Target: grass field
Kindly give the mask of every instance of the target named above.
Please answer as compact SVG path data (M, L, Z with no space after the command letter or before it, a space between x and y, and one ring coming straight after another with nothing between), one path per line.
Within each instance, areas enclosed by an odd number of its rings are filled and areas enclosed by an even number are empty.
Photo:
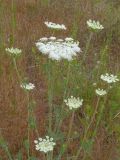
M0 89L0 160L120 160L120 71L120 0L0 0ZM71 36L76 42L79 41L79 45L81 52L70 61L66 59L57 60L53 60L39 50L36 46L36 42L43 37L56 37L59 39L64 39ZM53 139L54 145L52 149L48 152L37 150L35 146L35 141L39 138L44 138L47 136ZM51 29L44 24L45 21L66 25L67 30L57 30ZM104 28L96 30L90 28L87 24L88 19L99 21ZM20 56L13 56L6 49L11 47L21 49ZM102 79L101 76L107 73L117 77L116 83L112 78L112 82ZM25 88L22 84L30 83L35 84L31 90ZM74 100L68 104L67 103L71 96L76 97L80 104L75 108L78 103ZM102 96L96 92L99 88L105 91ZM47 144L43 147L47 148L51 144ZM69 109L71 104L74 109ZM64 47L60 49L64 51Z

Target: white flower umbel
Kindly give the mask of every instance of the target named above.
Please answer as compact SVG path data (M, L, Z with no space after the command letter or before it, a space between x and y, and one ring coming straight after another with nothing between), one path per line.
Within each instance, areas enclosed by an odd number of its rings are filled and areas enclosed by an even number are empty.
M107 94L106 90L104 90L99 88L95 90L96 94L100 96L103 96Z
M87 21L87 23L88 27L94 30L101 30L105 28L100 24L100 22L99 21L91 20L91 19Z
M48 55L50 59L55 60L67 59L69 61L73 60L73 57L77 56L77 53L81 52L81 50L79 46L79 42L75 42L72 38L65 38L65 40L63 39L58 39L56 37L52 37L48 38L44 38L44 42L42 37L36 44L37 47L42 54L47 55Z
M105 73L107 74L101 75L101 77L100 78L104 81L110 84L110 83L114 83L120 80L116 77L118 76L114 76L116 75Z
M31 83L23 83L19 86L22 86L20 87L26 90L31 90L35 88L35 85Z
M17 48L12 48L14 47L10 48L6 48L5 50L12 56L19 56L21 54L22 50Z
M73 97L72 95L70 98L64 100L65 104L69 107L70 110L80 108L81 107L83 103L83 99Z
M37 151L40 151L46 153L50 151L53 151L54 147L56 144L53 140L53 138L51 138L48 136L47 135L45 139L39 138L39 139L34 141L35 145Z
M61 30L66 30L67 29L65 25L63 24L58 24L51 22L46 22L48 21L44 22L47 27L52 29Z

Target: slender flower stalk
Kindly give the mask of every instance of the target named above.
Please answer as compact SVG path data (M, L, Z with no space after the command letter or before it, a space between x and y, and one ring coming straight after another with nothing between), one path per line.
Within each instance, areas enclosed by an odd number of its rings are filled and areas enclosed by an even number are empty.
M70 74L71 66L70 62L69 62L67 70L66 84L65 86L63 96L63 101L61 107L61 113L62 113L64 108L65 102L64 103L65 97L67 97L66 93L67 94L69 79L70 81ZM64 120L60 119L59 123L56 125L55 132L58 132L62 124L62 121Z
M86 134L84 135L86 135L88 131L91 126L91 125L93 122L97 113L98 107L99 107L100 97L98 97L97 103L95 109L95 110L92 117L90 122L86 130ZM86 139L86 136L85 137Z
M30 116L30 109L29 102L30 104L29 100L30 102L29 96L29 92L28 91L26 92L27 96L28 108L27 118L28 120L28 127L27 136L28 144L28 148L27 152L28 160L30 160L30 126L29 122Z
M19 72L18 69L17 65L16 60L17 59L13 58L13 60L14 68L15 68L20 84L22 80Z
M53 105L52 103L53 99L53 79L52 75L53 77L52 63L50 59L49 58L49 62L47 63L49 63L48 70L48 98L49 112L49 130L50 134L52 130L52 119Z
M69 127L68 135L67 140L67 144L68 146L70 142L70 138L73 124L74 120L75 112L73 111L70 122Z
M95 110L89 124L85 131L84 137L83 137L81 146L80 147L78 150L74 160L77 160L79 156L82 149L82 146L86 138L88 131L91 126L91 125L93 122L98 109L99 104L100 100L100 97L98 97L97 103L95 109Z
M85 61L90 47L91 41L93 37L93 32L90 32L88 39L86 43L86 45L83 57L81 64L82 65Z
M24 89L26 93L28 106L27 109L28 112L27 113L28 126L27 133L28 147L27 152L28 160L30 160L30 99L29 92L35 88L35 85L31 83L23 83L20 85L22 89Z
M119 112L114 116L113 120L114 119L120 115L120 112Z
M11 19L11 24L12 30L11 41L10 42L12 46L15 42L15 36L16 22L16 4L14 0L12 0L11 3L11 14L12 12Z
M8 148L8 147L5 149L8 156L9 160L13 160L12 156Z
M93 132L92 137L93 138L94 138L97 132L97 130L103 115L103 113L105 106L107 98L107 97L108 96L104 97L104 103L105 104L101 105L98 117L96 121L97 121L96 124L96 125Z
M67 146L69 146L71 133L74 120L75 110L81 107L83 103L83 99L73 97L72 95L70 98L64 100L64 101L67 107L68 105L69 109L69 110L73 110L73 111L70 122L69 127L68 135L67 140Z

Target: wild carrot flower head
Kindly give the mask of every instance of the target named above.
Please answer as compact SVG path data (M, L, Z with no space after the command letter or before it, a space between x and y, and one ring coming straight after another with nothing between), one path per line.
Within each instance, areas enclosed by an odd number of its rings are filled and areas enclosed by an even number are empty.
M100 24L100 22L99 21L91 20L91 19L87 21L87 23L88 27L94 30L101 30L105 28Z
M48 55L49 58L53 60L58 60L58 61L62 59L67 59L69 61L73 60L73 57L77 55L81 50L79 46L79 42L75 42L72 38L58 39L56 37L44 38L46 37L42 38L36 43L36 45L37 47L42 54L47 55Z
M64 100L65 104L69 107L70 110L80 108L81 107L83 103L83 99L73 97L72 95L70 98Z
M105 73L107 74L101 75L101 77L100 78L104 81L110 84L110 83L114 83L120 80L116 77L118 76L114 76L116 75Z
M102 96L106 95L107 94L106 90L104 90L99 88L95 90L97 95Z
M5 49L7 53L8 51L9 55L14 56L16 57L20 55L22 51L21 49L15 48L11 47L13 48L7 48Z
M48 151L53 151L54 147L56 144L57 143L53 142L53 138L51 138L48 136L47 135L45 139L39 138L39 139L34 141L36 149L36 150L41 151L45 153L50 152Z
M44 22L47 27L52 29L61 30L66 30L67 29L64 24L58 24L51 22L46 22L48 21Z
M35 88L35 85L31 83L23 83L19 86L22 86L20 87L26 90L31 90Z

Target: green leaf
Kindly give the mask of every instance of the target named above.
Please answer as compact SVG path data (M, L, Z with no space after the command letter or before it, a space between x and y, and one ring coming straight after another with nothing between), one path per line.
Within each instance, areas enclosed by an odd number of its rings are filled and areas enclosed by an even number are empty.
M29 143L30 142L26 139L24 142L25 149L28 151L30 146Z
M22 152L20 150L17 155L17 160L22 160L23 159Z
M87 141L86 141L82 143L82 147L84 150L86 152L90 153L93 145L94 140L93 142L93 140L89 140Z
M31 158L30 156L30 160L39 160L37 158L32 156Z
M29 118L29 125L31 129L35 129L36 127L36 120L34 116L32 114Z
M62 155L63 155L67 148L67 144L63 144L60 149L59 154L59 156L55 159L57 160L61 160Z

